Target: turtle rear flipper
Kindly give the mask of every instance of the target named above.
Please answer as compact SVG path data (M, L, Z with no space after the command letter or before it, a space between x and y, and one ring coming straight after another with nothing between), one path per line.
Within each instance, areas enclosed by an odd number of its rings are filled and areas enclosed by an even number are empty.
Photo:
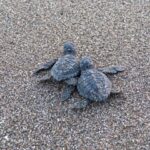
M48 62L47 62L44 64L40 65L40 67L33 72L33 75L36 75L43 71L50 70L56 62L57 60L58 59L53 59L55 60L52 60Z
M126 69L124 67L120 66L111 66L109 67L97 68L97 70L104 73L105 74L116 74L120 72L122 72Z
M114 95L118 95L122 93L122 90L119 88L114 87L111 89L111 93L109 94Z
M73 109L77 110L78 109L84 109L92 102L88 99L84 99L80 101L75 103L74 104L72 108Z
M68 100L71 96L71 95L75 88L75 86L70 85L66 85L65 90L64 88L63 92L61 96L61 100L64 101Z

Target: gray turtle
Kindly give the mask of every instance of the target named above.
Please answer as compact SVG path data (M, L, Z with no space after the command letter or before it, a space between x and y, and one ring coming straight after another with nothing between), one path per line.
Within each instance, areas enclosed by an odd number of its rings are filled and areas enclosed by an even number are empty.
M77 85L77 89L80 95L86 99L84 99L76 103L75 104L73 108L77 108L79 109L84 108L89 104L92 102L96 101L100 102L104 101L108 98L111 93L115 93L114 94L119 92L121 91L113 91L112 88L112 84L111 82L105 74L116 74L116 73L124 71L124 68L120 66L107 67L95 69L92 61L90 57L83 57L80 62L81 74L78 80Z
M75 87L74 85L76 82L76 81L75 77L79 75L80 69L78 61L75 56L76 56L76 49L75 45L71 42L68 42L64 43L64 49L63 56L57 59L52 60L42 65L36 70L34 71L33 75L36 75L43 71L49 70L48 71L48 73L42 78L38 81L43 82L52 79L56 80L57 81L65 81L67 84L62 95L62 100L65 100L69 98Z

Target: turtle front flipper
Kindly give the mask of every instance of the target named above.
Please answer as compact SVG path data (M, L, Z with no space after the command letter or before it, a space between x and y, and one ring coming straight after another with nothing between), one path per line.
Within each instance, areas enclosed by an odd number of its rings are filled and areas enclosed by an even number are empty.
M80 101L75 103L72 108L73 109L83 109L87 107L91 102L89 99L84 99Z
M78 79L76 78L72 78L65 80L65 84L66 82L69 86L70 85L76 86L77 84Z
M105 74L116 74L120 72L122 72L126 69L124 67L120 66L111 66L109 67L97 68L97 70L104 73Z
M40 67L33 72L33 75L36 75L43 71L50 70L56 62L58 59L53 59L55 60L52 60L48 62L47 62L44 64L40 65Z
M75 88L75 86L71 85L66 85L65 90L64 88L63 92L61 96L61 100L64 101L68 100L71 96L71 95Z
M49 73L45 75L41 78L37 79L39 80L37 81L41 83L49 81L52 79L51 73L50 75L50 71Z

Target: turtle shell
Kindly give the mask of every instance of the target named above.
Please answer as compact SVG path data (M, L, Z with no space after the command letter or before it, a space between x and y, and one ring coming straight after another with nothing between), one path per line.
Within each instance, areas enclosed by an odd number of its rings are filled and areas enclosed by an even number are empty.
M95 69L90 69L82 72L80 77L78 81L77 88L80 95L84 97L93 101L103 101L107 99L110 94L112 85L111 81L108 79L106 75L100 72L99 72Z
M60 81L64 80L69 79L78 75L80 70L79 68L79 64L75 56L73 55L64 55L63 57L59 58L57 62L54 65L51 70L51 74L54 79L58 81Z

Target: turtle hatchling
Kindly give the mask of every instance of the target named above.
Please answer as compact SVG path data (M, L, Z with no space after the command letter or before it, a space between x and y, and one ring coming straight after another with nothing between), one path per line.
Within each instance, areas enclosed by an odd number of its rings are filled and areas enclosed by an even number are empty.
M108 77L104 74L116 74L116 73L124 71L124 68L120 66L106 67L95 69L92 60L90 57L84 57L80 60L80 64L81 74L78 80L77 85L77 89L79 93L84 99L80 101L75 103L73 107L79 109L84 108L89 104L94 101L99 102L106 101L106 100L112 92L114 94L119 92L121 91L116 91L112 89L112 84Z
M46 81L52 79L56 80L57 81L65 81L66 85L66 86L62 94L62 100L66 100L69 98L75 87L75 85L77 81L76 77L79 75L80 71L79 63L75 56L76 56L76 47L73 43L68 41L64 43L64 49L63 56L57 59L52 60L40 66L33 74L36 75L43 71L46 71L47 69L48 73L45 76L40 79L40 82Z

